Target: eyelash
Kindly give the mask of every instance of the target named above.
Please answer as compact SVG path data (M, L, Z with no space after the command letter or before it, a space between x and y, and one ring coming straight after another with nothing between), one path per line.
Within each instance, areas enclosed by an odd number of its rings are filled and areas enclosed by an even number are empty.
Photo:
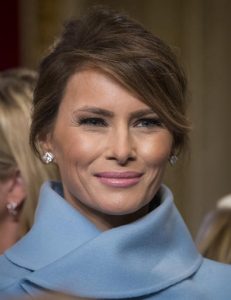
M108 124L103 118L93 117L83 117L79 119L78 124L78 125L82 126L99 127L107 127L108 125ZM163 125L160 119L158 118L141 118L143 119L139 119L134 123L134 127L143 128L152 128L157 126L158 127L162 127Z
M93 126L106 127L107 125L107 124L104 119L95 117L82 117L84 118L80 118L78 122L79 125L83 125L90 126L95 127Z
M136 124L138 125L135 126L139 127L143 127L152 128L157 126L158 127L162 127L163 125L160 119L158 118L145 118L137 120ZM143 124L142 123L146 125L141 126L138 124Z

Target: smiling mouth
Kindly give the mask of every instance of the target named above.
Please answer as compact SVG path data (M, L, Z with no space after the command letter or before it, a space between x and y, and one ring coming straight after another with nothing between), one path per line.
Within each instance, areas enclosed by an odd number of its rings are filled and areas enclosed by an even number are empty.
M132 172L101 172L103 173L99 173L95 174L99 181L105 185L112 187L124 188L132 186L137 184L140 180L143 174L144 173Z

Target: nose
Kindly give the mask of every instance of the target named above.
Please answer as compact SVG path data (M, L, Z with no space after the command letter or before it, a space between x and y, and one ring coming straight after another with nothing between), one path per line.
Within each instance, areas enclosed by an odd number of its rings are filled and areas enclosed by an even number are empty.
M129 128L125 128L125 126L122 126L112 131L108 140L106 158L110 160L115 160L118 164L122 165L126 165L128 162L136 160L136 156L135 143L131 133L129 132Z

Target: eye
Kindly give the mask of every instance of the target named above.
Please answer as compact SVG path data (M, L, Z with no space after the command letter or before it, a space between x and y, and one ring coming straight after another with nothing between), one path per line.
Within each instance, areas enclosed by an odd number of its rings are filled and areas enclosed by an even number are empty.
M137 120L135 124L136 127L148 128L152 128L157 126L158 127L162 127L163 125L160 119L158 118L144 118Z
M78 120L79 125L89 126L96 127L106 127L107 125L106 121L104 119L95 117L83 117L85 118L80 118L79 122Z

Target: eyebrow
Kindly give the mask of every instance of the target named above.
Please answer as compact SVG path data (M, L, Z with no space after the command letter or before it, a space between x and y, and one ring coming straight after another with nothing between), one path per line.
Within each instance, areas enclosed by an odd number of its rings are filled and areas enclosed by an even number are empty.
M112 112L101 108L89 106L85 106L81 108L75 111L78 112L84 112L93 113L99 115L101 115L107 117L113 117L114 115L114 113Z
M114 113L108 110L92 106L85 106L75 111L78 112L86 112L107 117L113 117L114 115ZM139 118L144 116L146 115L153 114L157 115L156 114L151 108L146 108L148 109L143 109L133 112L130 114L131 118Z
M151 109L147 108L149 109L144 109L136 111L131 113L131 118L138 118L143 117L147 115L153 114L158 115L150 108Z

